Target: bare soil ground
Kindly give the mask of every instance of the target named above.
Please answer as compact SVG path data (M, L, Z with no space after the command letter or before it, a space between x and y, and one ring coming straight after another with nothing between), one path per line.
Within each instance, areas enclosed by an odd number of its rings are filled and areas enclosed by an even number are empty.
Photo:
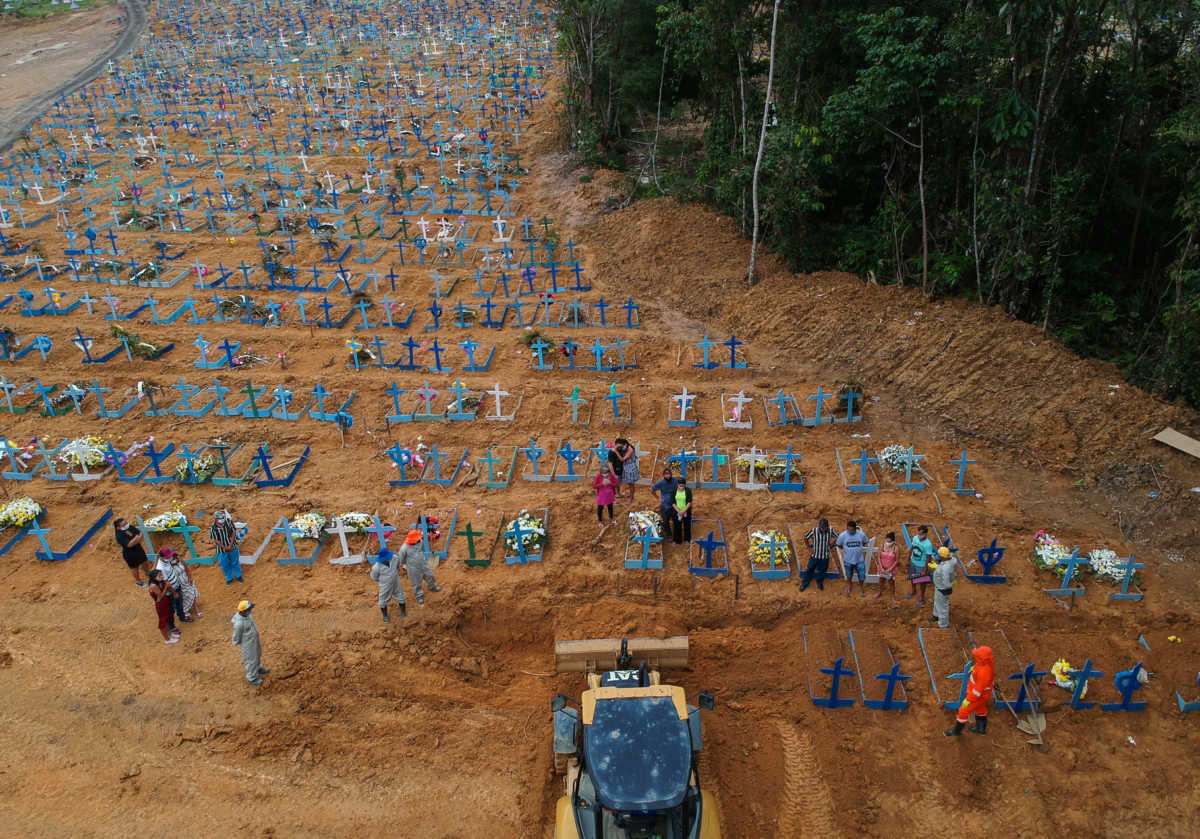
M718 792L725 837L895 835L1191 837L1200 818L1195 716L1178 713L1174 691L1197 698L1196 564L1199 464L1147 440L1163 423L1196 434L1198 417L1125 385L1111 367L1079 358L1001 313L833 273L797 277L767 257L762 284L748 290L742 281L748 246L727 218L664 199L604 212L619 178L604 172L589 181L559 153L552 103L543 104L521 141L532 176L519 191L523 216L552 218L563 242L574 238L597 296L642 303L643 328L615 331L633 340L639 368L617 374L534 373L518 330L440 330L444 344L466 337L499 345L491 373L461 376L475 390L499 383L526 396L514 423L386 425L391 381L417 388L422 376L346 370L346 330L204 324L206 340L239 339L273 362L223 379L236 390L245 380L306 394L315 383L358 395L345 448L330 424L171 418L5 415L0 427L11 440L102 433L119 446L142 441L268 440L283 459L309 443L314 455L289 489L98 483L0 484L9 496L29 492L46 506L57 547L91 508L145 517L179 504L205 530L212 510L227 505L249 524L255 545L282 514L364 510L401 523L421 509L458 507L459 523L494 529L523 507L551 507L551 543L543 563L467 568L461 537L437 573L444 591L383 626L365 567L329 565L330 544L312 567L278 565L280 540L230 589L213 566L196 568L204 614L170 650L160 642L147 592L133 586L107 526L71 561L38 562L30 536L0 562L0 836L161 835L548 837L560 782L551 772L549 699L557 692L578 696L583 680L552 673L555 639L688 633L693 659L688 671L666 674L692 692L712 688L719 704L705 719L704 783ZM1143 659L1155 675L1139 695L1150 707L1140 714L1070 710L1064 691L1047 685L1047 746L1035 749L998 708L987 737L948 738L917 637L929 607L843 595L839 582L800 594L795 583L752 580L747 559L747 525L782 528L822 516L857 519L872 537L914 521L945 524L968 555L994 537L1008 547L1006 586L957 585L947 659L974 633L1005 634L1023 663L1090 657L1107 674L1096 696L1112 700L1111 675ZM621 434L664 453L692 444L801 450L808 486L803 494L697 491L697 514L723 520L734 578L710 581L689 576L684 551L668 544L663 572L624 571L624 527L612 528L597 545L591 485L514 481L509 489L392 487L385 449L394 440L469 449L570 439L577 447ZM46 363L23 360L4 372L10 380L85 381L99 375L115 395L142 382L200 381L191 327L129 324L147 339L178 344L162 361L84 369L68 340L76 326L108 341L101 308L93 317L24 319L5 310L0 325L51 334L57 348ZM1142 604L1118 603L1095 581L1072 612L1041 591L1054 582L1026 559L1039 527L1083 548L1107 546L1145 562ZM768 429L759 403L751 432L721 427L720 393L794 391L798 397L853 381L868 394L864 423ZM834 647L850 657L849 630L864 638L863 667L878 667L885 643L910 679L907 711L821 710L809 698ZM916 445L933 480L926 493L850 494L840 483L834 453L896 442ZM613 380L632 395L636 423L628 429L594 423L583 430L566 425L563 399L575 384L597 402ZM245 684L227 623L239 598L254 599L270 675L260 689ZM257 237L193 233L175 238L205 265L259 264ZM747 342L748 370L697 371L690 349L705 333L723 341L731 332ZM427 320L429 270L398 268L397 297L418 309L413 336ZM669 397L683 386L698 394L699 430L683 433L667 425ZM979 463L970 474L981 498L955 496L953 458L964 446ZM189 280L154 295L168 312L191 291ZM544 329L586 344L615 330ZM315 264L322 250L308 240L297 246L297 264ZM48 261L60 260L65 241L43 232ZM654 506L649 491L638 488L637 508ZM450 300L470 301L467 277ZM196 189L218 186L207 169Z

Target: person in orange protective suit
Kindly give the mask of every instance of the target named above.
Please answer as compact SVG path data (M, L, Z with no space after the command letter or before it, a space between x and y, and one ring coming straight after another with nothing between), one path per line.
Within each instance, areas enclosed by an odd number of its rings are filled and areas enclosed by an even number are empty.
M964 727L974 712L976 723L968 729L974 733L985 734L987 729L988 702L993 694L994 667L992 650L985 645L973 649L974 664L969 677L965 696L957 712L955 726L944 732L946 736L960 736Z

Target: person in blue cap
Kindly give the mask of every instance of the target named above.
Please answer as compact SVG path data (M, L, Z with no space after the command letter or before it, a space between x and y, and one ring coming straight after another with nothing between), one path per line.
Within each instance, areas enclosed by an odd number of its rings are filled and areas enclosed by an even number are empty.
M399 576L399 558L385 546L382 546L370 569L371 579L377 582L379 590L378 602L384 622L390 622L388 607L393 598L399 603L401 617L406 619L406 605L405 594Z

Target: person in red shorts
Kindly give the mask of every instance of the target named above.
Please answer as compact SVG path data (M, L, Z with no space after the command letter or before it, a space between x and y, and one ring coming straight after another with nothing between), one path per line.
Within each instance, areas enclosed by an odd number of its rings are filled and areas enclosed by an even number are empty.
M944 732L946 736L959 736L974 712L976 723L968 729L974 733L985 734L987 729L988 702L992 697L994 677L994 667L992 650L986 646L981 646L972 650L974 662L967 685L966 695L957 712L954 728L948 729Z

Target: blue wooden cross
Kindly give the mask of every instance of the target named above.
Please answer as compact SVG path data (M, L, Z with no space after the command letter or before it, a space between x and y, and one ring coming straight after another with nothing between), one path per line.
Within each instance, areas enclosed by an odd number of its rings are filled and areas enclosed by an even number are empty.
M1093 707L1096 703L1082 701L1087 684L1087 680L1094 677L1101 679L1104 675L1102 671L1092 669L1093 662L1089 657L1081 669L1068 671L1068 676L1075 681L1070 702L1071 707L1077 709L1085 709Z
M897 483L897 487L901 489L917 491L925 490L925 481L914 481L912 473L915 465L919 468L919 461L925 457L925 455L919 455L914 453L914 447L910 446L907 452L901 455L905 469L905 478L903 482Z
M967 466L976 464L978 461L967 459L967 450L963 449L958 459L952 459L949 464L959 466L958 473L957 486L954 490L955 494L966 496L975 496L975 490L973 487L969 488L965 487L965 478Z
M687 451L686 448L681 448L679 452L668 457L666 461L668 464L675 463L679 464L680 476L683 480L687 480L688 464L701 460L698 454Z
M1085 595L1086 591L1082 586L1074 588L1070 587L1077 565L1090 565L1090 560L1080 557L1077 549L1073 549L1071 554L1065 559L1059 560L1058 564L1065 567L1062 586L1055 589L1044 589L1045 592L1053 596L1070 597L1073 605L1075 597Z
M973 582L988 584L1006 583L1007 578L1003 575L992 575L992 569L1003 557L1007 547L997 547L997 539L993 538L989 546L978 549L977 558L985 572L981 575L966 574L967 579Z
M829 423L833 422L833 417L827 414L823 414L823 410L825 401L831 394L824 392L822 387L818 385L816 393L807 397L807 401L815 401L815 414L812 419L802 418L801 424L807 427L811 427L818 426L824 423Z
M784 460L784 474L780 480L768 479L768 485L771 490L803 492L805 485L805 479L803 475L794 480L792 476L792 462L802 460L802 455L793 451L791 443L789 443L785 452L781 452L778 456Z
M303 531L292 526L290 521L281 517L280 522L271 529L272 534L283 534L286 540L288 555L287 559L281 558L276 561L281 565L312 565L320 551L322 542L321 538L316 539L316 546L312 554L307 557L302 557L297 554L295 543L296 537L303 535Z
M652 545L662 543L662 536L654 532L653 528L648 528L637 536L630 537L630 542L641 543L640 557L636 559L629 558L627 549L624 566L626 569L645 570L655 570L663 568L663 559L660 552L656 558L651 559L650 552Z
M908 704L907 699L895 699L894 696L897 686L900 685L903 694L903 683L911 678L911 674L899 674L900 662L894 662L889 672L876 674L875 679L887 681L884 700L863 699L863 703L866 707L883 710L902 709L907 708Z
M1129 592L1129 587L1133 580L1133 576L1136 570L1144 568L1144 564L1136 562L1135 557L1131 554L1125 561L1121 591L1118 593L1110 594L1110 599L1121 600L1139 601L1143 599L1143 594L1139 592Z
M768 401L764 395L764 405L775 404L778 412L778 420L772 421L769 409L765 409L767 420L769 426L779 426L791 423L799 424L803 420L793 395L785 395L782 389L778 389L776 396ZM793 419L788 418L788 406L792 407Z
M200 450L192 452L187 444L183 444L180 448L176 455L185 461L185 477L180 483L198 483L198 475L194 467L196 461L203 456Z
M831 690L828 697L811 696L814 705L833 709L852 706L854 702L853 698L839 698L840 678L852 678L856 676L856 672L843 667L843 657L838 657L834 662L832 667L819 667L820 672L831 676Z
M393 398L394 413L390 414L385 414L385 421L388 423L401 423L414 421L412 412L406 413L402 412L400 404L400 396L408 391L398 386L397 382L393 381L385 393Z
M408 477L405 469L413 463L413 457L410 450L402 447L399 443L395 443L391 448L387 449L386 453L391 461L394 468L398 470L399 478L389 481L390 486L409 486L417 483L421 480L419 475L412 478Z
M1005 704L1018 714L1027 710L1036 710L1041 701L1033 692L1033 682L1046 675L1047 671L1036 671L1034 663L1030 662L1023 671L1009 676L1009 680L1017 679L1021 680L1016 700L1004 700Z
M710 350L717 345L716 342L711 341L707 335L704 335L701 341L696 344L701 350L702 354L702 361L693 365L702 369L713 369L720 365L710 360Z
M556 454L563 459L566 465L567 471L566 475L555 473L554 478L557 481L576 481L582 479L584 476L580 474L576 474L573 470L574 465L582 450L577 450L572 447L569 440L564 440Z
M689 572L699 576L717 576L729 574L728 562L722 567L713 568L714 552L719 548L723 548L727 545L723 539L715 538L715 531L710 530L705 538L694 541L702 553L703 566L689 563Z
M539 472L539 465L541 457L544 455L546 449L536 446L534 439L530 438L528 446L522 448L521 451L533 466L532 474L527 473L523 473L522 477L527 480L536 481L549 481L552 475Z
M464 386L460 380L456 380L454 384L448 389L456 395L452 406L452 410L446 413L446 418L452 421L469 421L475 419L477 411L473 410L468 412L463 410L463 396L468 393L470 389Z
M506 550L506 564L524 564L528 561L541 561L542 556L540 552L536 554L527 554L524 542L524 535L532 535L535 531L523 529L518 518L513 520L511 528L503 534L506 541L510 538L515 540L517 555L509 555Z
M5 439L0 442L0 451L10 462L12 469L9 471L0 472L0 477L11 480L32 480L33 472L28 472L22 471L18 458L23 452L22 448L14 445Z
M289 486L305 463L312 448L308 445L292 467L290 472L285 475L274 475L269 466L269 461L275 456L269 452L267 447L260 445L254 459L262 468L265 478L255 480L255 484L260 488L282 486Z
M701 461L707 461L711 468L709 477L705 478L702 471L697 484L699 489L728 489L732 487L732 478L725 480L721 479L719 467L728 465L728 456L720 453L718 446L714 444L711 451L701 456ZM725 474L730 475L728 468Z
M847 413L845 417L839 418L835 418L832 422L839 423L845 423L858 422L862 420L861 414L855 416L854 409L854 404L856 400L862 397L862 393L856 391L851 387L843 394L847 407Z
M45 537L50 532L50 528L45 528L39 523L30 526L28 532L37 536L42 546L42 550L35 551L35 557L40 560L55 561L63 561L71 558L96 534L112 515L112 509L108 507L98 518L75 542L72 546L65 551L54 551L48 543Z
M764 569L758 569L755 564L753 556L753 542L751 546L751 576L758 579L784 579L791 575L791 565L787 550L787 542L779 540L772 531L766 539L759 544L769 549L769 560L768 567Z
M612 410L612 421L628 424L632 422L631 415L623 416L620 411L620 400L628 397L628 393L617 393L615 382L610 385L610 389L608 394L604 399L610 403Z
M1137 711L1144 710L1147 706L1147 701L1132 701L1133 694L1143 686L1138 677L1143 668L1143 662L1141 660L1129 670L1118 672L1114 679L1114 683L1121 696L1121 701L1114 703L1101 703L1101 711Z
M878 458L870 456L866 449L860 449L860 455L856 458L852 458L849 462L853 464L857 464L860 468L860 481L856 484L847 484L847 488L853 492L874 492L879 490L880 485L869 481L868 474L872 463L877 464L880 462Z
M737 361L737 347L743 345L745 342L738 341L735 336L731 335L730 339L722 344L730 349L730 361L728 365L729 369L745 369L747 365L746 361Z
M549 365L545 364L544 353L551 345L538 337L530 346L536 356L536 361L533 367L537 370L543 371L553 369L553 365Z
M480 345L476 342L468 338L468 339L459 343L467 357L468 363L462 368L466 372L488 372L497 347L493 344L485 360L481 363L477 363L474 355L475 351Z
M579 408L581 404L587 404L587 400L580 395L580 387L576 384L570 396L564 397L564 401L569 403L571 406L572 423L579 424Z
M633 298L629 298L621 308L626 312L626 319L625 326L628 328L636 328L641 326L640 317L638 313L639 306L634 302Z

